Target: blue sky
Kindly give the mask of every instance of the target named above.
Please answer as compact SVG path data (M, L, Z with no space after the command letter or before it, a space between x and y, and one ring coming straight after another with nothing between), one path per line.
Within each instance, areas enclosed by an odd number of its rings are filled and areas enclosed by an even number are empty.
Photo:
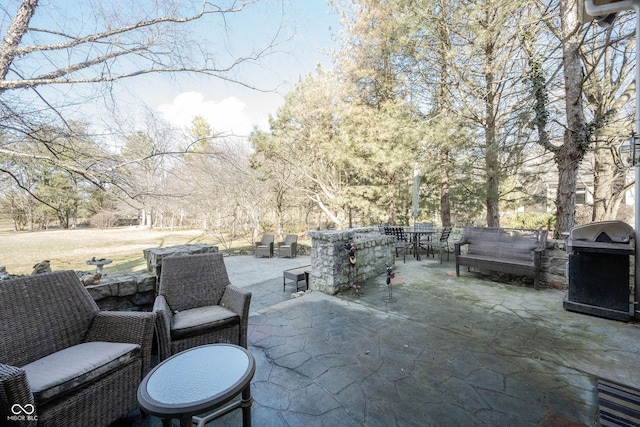
M230 22L224 34L224 48L233 52L261 45L282 25L280 39L284 40L275 53L257 65L243 68L238 77L269 92L261 92L209 77L182 77L170 79L160 76L135 80L127 83L127 89L139 102L143 102L177 128L189 126L193 115L203 115L217 132L245 136L256 126L266 130L269 115L274 115L283 103L283 95L294 87L299 78L314 71L319 62L326 68L331 68L331 58L323 52L336 48L336 39L339 29L339 17L324 0L286 0L282 1L267 0L259 6L237 15L237 19ZM204 29L205 37L217 37L221 35L220 29Z
M109 91L101 91L107 86L91 85L55 85L38 87L38 92L26 90L20 93L21 100L38 108L40 93L68 117L90 123L96 134L112 135L113 115L104 109L103 98L116 100L115 114L118 121L136 125L136 130L144 130L143 111L152 111L178 129L187 128L196 114L207 118L216 133L246 136L256 127L267 130L268 116L276 114L285 94L294 87L301 77L314 71L319 63L329 70L332 63L326 52L337 48L336 38L339 32L339 17L326 0L260 0L241 12L228 14L222 19L220 14L209 15L187 27L200 42L180 46L182 55L193 58L199 58L199 45L206 46L221 64L265 47L275 35L278 43L273 53L256 64L242 66L230 76L261 89L257 91L213 77L179 74L147 74L115 82ZM97 22L93 13L104 13L112 19L122 10L124 17L152 14L166 3L153 0L120 1L90 0L41 0L30 26L63 33L92 34L104 21ZM67 57L44 53L26 56L18 67L23 75L40 74L66 63ZM0 16L0 27L3 35L21 0L8 0ZM52 33L33 31L24 43L52 43L58 41ZM174 0L194 14L201 5L201 0ZM212 4L230 4L233 0L214 0ZM86 53L81 49L78 54L81 61Z

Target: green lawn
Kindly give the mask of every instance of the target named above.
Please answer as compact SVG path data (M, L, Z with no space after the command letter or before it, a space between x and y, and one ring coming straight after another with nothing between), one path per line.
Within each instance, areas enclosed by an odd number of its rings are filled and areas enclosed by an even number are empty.
M143 255L143 249L193 243L207 243L219 246L222 252L222 247L212 235L200 230L181 230L177 231L161 230L154 230L132 227L125 228L100 229L49 230L34 232L11 232L4 228L0 232L0 266L5 266L9 274L30 274L34 265L43 260L49 260L53 270L61 270L70 269L78 271L92 271L96 268L85 263L93 257L113 259L113 263L104 266L104 274L145 269L146 265ZM235 242L234 247L248 246L245 240Z

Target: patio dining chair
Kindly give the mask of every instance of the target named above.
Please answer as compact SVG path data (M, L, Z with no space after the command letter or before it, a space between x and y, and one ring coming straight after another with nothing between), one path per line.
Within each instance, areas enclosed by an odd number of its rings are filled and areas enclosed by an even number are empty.
M436 248L436 247L440 249L440 263L442 264L443 256L443 252L446 248L447 256L447 261L449 261L449 251L450 253L448 242L450 234L451 234L452 228L451 226L444 226L442 230L438 240L434 240L429 243L431 247Z
M433 257L434 253L431 244L432 239L433 241L433 237L430 233L426 235L422 235L420 239L420 245L416 250L424 249L428 257L430 253ZM429 222L423 222L421 223L416 223L414 226L414 230L418 232L433 233L434 229L433 223Z
M255 257L262 257L266 256L270 258L274 255L274 235L270 234L264 234L260 242L255 242Z
M164 257L158 292L154 305L154 310L157 314L157 324L160 361L181 351L200 345L220 343L235 344L246 348L249 311L251 293L234 286L230 283L222 254L216 253Z
M407 237L402 227L385 227L385 234L389 235L393 235L395 238L395 253L397 258L399 252L403 252L403 262L406 263L406 252L412 248L413 244Z

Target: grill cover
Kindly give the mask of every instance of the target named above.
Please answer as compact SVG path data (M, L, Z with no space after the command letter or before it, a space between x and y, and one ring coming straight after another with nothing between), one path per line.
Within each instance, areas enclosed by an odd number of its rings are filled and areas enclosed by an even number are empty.
M601 221L577 226L571 229L567 243L567 251L580 252L584 252L617 253L631 255L634 253L634 249L630 242L633 232L633 228L627 223L620 221Z

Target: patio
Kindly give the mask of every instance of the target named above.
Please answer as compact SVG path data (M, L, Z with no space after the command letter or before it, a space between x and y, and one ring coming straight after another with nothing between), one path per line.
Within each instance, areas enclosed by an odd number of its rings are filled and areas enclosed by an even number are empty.
M364 296L355 297L351 292L332 297L316 291L295 299L289 299L293 286L282 292L282 269L303 265L309 257L299 257L292 260L264 260L260 267L261 284L255 282L257 275L240 270L253 263L237 261L237 266L227 265L232 283L253 291L248 348L258 362L252 383L253 423L258 426L335 425L428 425L557 426L597 424L597 378L604 378L640 388L640 330L637 323L624 323L562 310L564 291L542 287L540 291L514 284L495 283L470 272L456 279L454 263L430 259L396 264L392 303L383 275L363 285ZM116 425L160 426L158 418L133 416ZM241 413L237 411L207 425L241 425Z

